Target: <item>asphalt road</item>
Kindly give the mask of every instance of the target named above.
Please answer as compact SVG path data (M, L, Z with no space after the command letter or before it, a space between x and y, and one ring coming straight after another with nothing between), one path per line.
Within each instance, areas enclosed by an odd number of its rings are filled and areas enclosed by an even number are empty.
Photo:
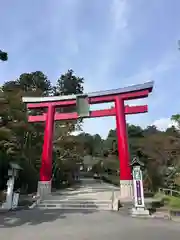
M101 240L99 239L108 240L125 240L129 239L138 240L167 240L171 239L176 240L180 240L180 224L166 220L157 220L149 219L145 220L141 219L135 219L128 216L122 216L116 212L105 211L103 212L85 211L81 210L77 211L43 210L37 210L30 210L14 212L4 214L0 214L0 239L19 240L29 239L44 240L54 240L58 239L65 240Z

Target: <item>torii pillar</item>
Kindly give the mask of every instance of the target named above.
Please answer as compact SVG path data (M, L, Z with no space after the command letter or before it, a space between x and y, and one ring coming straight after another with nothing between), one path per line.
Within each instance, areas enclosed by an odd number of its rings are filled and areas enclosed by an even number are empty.
M38 189L37 191L40 196L43 196L51 193L51 189L52 173L52 162L53 142L54 124L55 106L51 105L49 105L48 108L47 113L45 116L45 124L44 137L44 141L42 151L41 163L40 174L40 180L38 183Z
M128 142L128 136L126 124L125 109L124 100L120 97L116 97L115 101L116 117L116 129L118 144L118 150L120 165L120 199L130 199L133 197L132 184L133 184L132 179L130 163L129 147Z

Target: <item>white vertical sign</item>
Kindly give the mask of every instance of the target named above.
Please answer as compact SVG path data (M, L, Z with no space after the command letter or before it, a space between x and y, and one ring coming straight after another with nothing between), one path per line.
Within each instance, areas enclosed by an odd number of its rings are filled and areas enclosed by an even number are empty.
M2 207L5 209L11 209L12 207L13 190L14 188L14 177L11 177L7 182L7 188L6 201L4 202Z
M16 209L18 205L19 199L19 193L14 193L13 195L12 208L12 209Z
M144 200L144 194L143 185L142 172L140 168L140 166L134 166L133 169L133 180L134 196L134 203L136 208L143 208L145 207Z

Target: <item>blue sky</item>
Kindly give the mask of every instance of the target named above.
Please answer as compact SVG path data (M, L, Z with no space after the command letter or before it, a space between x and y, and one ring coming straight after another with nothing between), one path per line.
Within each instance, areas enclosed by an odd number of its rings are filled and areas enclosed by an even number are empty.
M47 74L51 81L55 82L58 77L68 69L72 68L76 74L85 78L85 91L91 91L111 89L144 82L151 80L155 80L155 87L153 92L148 99L141 101L133 101L133 105L147 102L149 106L149 112L145 114L130 116L127 117L128 122L145 126L155 123L158 127L163 128L170 124L169 119L171 115L179 112L180 108L180 98L178 95L180 91L180 52L178 49L177 40L180 39L180 28L179 30L180 16L179 12L180 6L180 0L174 0L85 0L18 0L14 1L8 0L1 0L0 31L0 48L9 52L9 61L1 63L0 74L0 80L2 84L4 81L16 79L22 73L40 70ZM84 130L91 133L98 133L105 137L110 128L115 128L115 120L112 116L108 118L90 119L85 121L84 126ZM102 106L96 106L96 108L102 108Z

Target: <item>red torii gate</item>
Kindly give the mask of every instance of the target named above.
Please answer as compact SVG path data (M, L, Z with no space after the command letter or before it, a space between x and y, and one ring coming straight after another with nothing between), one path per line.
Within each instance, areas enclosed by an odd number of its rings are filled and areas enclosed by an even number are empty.
M144 113L148 111L148 105L134 106L125 106L124 101L128 100L144 98L148 97L149 93L152 92L153 86L153 82L146 82L146 83L113 90L95 92L86 94L74 95L63 96L41 97L23 97L22 99L24 103L27 103L27 109L47 108L47 112L41 115L35 116L29 116L28 119L29 122L45 122L44 141L42 153L42 159L40 173L40 181L38 185L38 189L39 193L51 193L52 163L52 159L53 135L54 121L78 119L79 117L77 112L69 113L56 113L56 107L69 106L76 105L77 97L86 96L88 100L89 104L97 104L101 103L114 102L115 104L114 108L109 109L90 111L88 118L102 117L107 116L116 116L116 124L118 143L118 148L120 164L120 194L121 198L127 198L132 197L132 180L130 164L130 159L128 143L128 139L126 125L126 121L125 114L131 114Z

